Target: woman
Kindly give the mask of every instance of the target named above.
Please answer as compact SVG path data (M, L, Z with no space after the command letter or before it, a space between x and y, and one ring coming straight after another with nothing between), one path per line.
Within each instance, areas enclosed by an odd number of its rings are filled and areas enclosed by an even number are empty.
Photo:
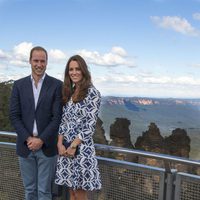
M101 188L101 184L99 171L96 157L95 156L95 150L92 136L95 130L96 121L98 116L101 98L98 90L92 85L91 76L86 63L82 57L78 55L74 55L68 60L65 71L63 91L63 101L64 103L62 119L59 130L58 141L57 145L59 156L57 163L56 177L55 182L59 185L65 185L69 187L70 196L70 200L87 200L87 191Z

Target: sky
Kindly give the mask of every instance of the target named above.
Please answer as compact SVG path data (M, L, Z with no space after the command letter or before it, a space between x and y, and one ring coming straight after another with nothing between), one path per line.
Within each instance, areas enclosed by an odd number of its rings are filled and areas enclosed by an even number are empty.
M35 46L42 46L48 51L49 57L47 70L47 74L63 80L65 66L70 56L77 54L81 55L86 61L92 76L93 83L103 96L172 98L200 98L200 0L0 0L0 82L11 80L15 80L30 75L31 71L30 65L28 61L30 49Z

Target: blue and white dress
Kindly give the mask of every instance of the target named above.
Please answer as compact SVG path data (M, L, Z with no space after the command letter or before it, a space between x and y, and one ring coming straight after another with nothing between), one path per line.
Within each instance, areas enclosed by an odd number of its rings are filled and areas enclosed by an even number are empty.
M93 86L88 89L88 93L83 101L74 104L71 99L63 108L63 113L61 123L59 129L59 134L64 135L64 139L68 142L73 141L76 137L81 138L82 142L79 146L79 154L73 158L61 156L58 157L57 164L55 183L59 185L65 185L73 189L93 190L101 188L101 183L97 160L95 154L94 142L92 137L95 130L95 128L100 106L101 98L99 91Z

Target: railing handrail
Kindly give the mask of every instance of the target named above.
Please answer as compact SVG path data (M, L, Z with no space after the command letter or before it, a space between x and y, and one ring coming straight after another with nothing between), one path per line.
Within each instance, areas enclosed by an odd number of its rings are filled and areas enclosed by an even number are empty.
M173 162L190 165L200 167L200 161L196 160L195 160L174 156L158 153L151 152L139 150L125 148L114 146L107 145L101 144L95 144L96 149L99 150L111 152L123 153L130 154L138 156L141 156L150 158L162 160L165 162L170 163L168 162ZM12 136L16 137L18 135L14 132L0 131L0 137L1 135L8 136ZM0 143L4 143L2 142L0 142Z
M11 136L15 136L16 138L17 134L15 132L1 131L0 131L0 135Z
M95 148L96 146L98 150L102 150L112 152L122 153L133 154L137 156L149 157L150 158L158 159L166 161L175 162L183 164L191 165L200 167L200 161L196 160L195 160L174 156L158 153L151 152L139 150L133 150L131 149L114 146L112 146L101 144L95 144Z

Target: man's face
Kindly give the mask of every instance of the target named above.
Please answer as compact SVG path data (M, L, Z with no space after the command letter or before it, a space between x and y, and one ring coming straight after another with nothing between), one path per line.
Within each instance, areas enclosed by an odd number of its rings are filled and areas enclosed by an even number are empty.
M41 78L44 74L46 70L47 62L47 58L45 52L40 50L36 50L32 52L32 57L29 62L31 64L32 72L32 76L35 77Z

